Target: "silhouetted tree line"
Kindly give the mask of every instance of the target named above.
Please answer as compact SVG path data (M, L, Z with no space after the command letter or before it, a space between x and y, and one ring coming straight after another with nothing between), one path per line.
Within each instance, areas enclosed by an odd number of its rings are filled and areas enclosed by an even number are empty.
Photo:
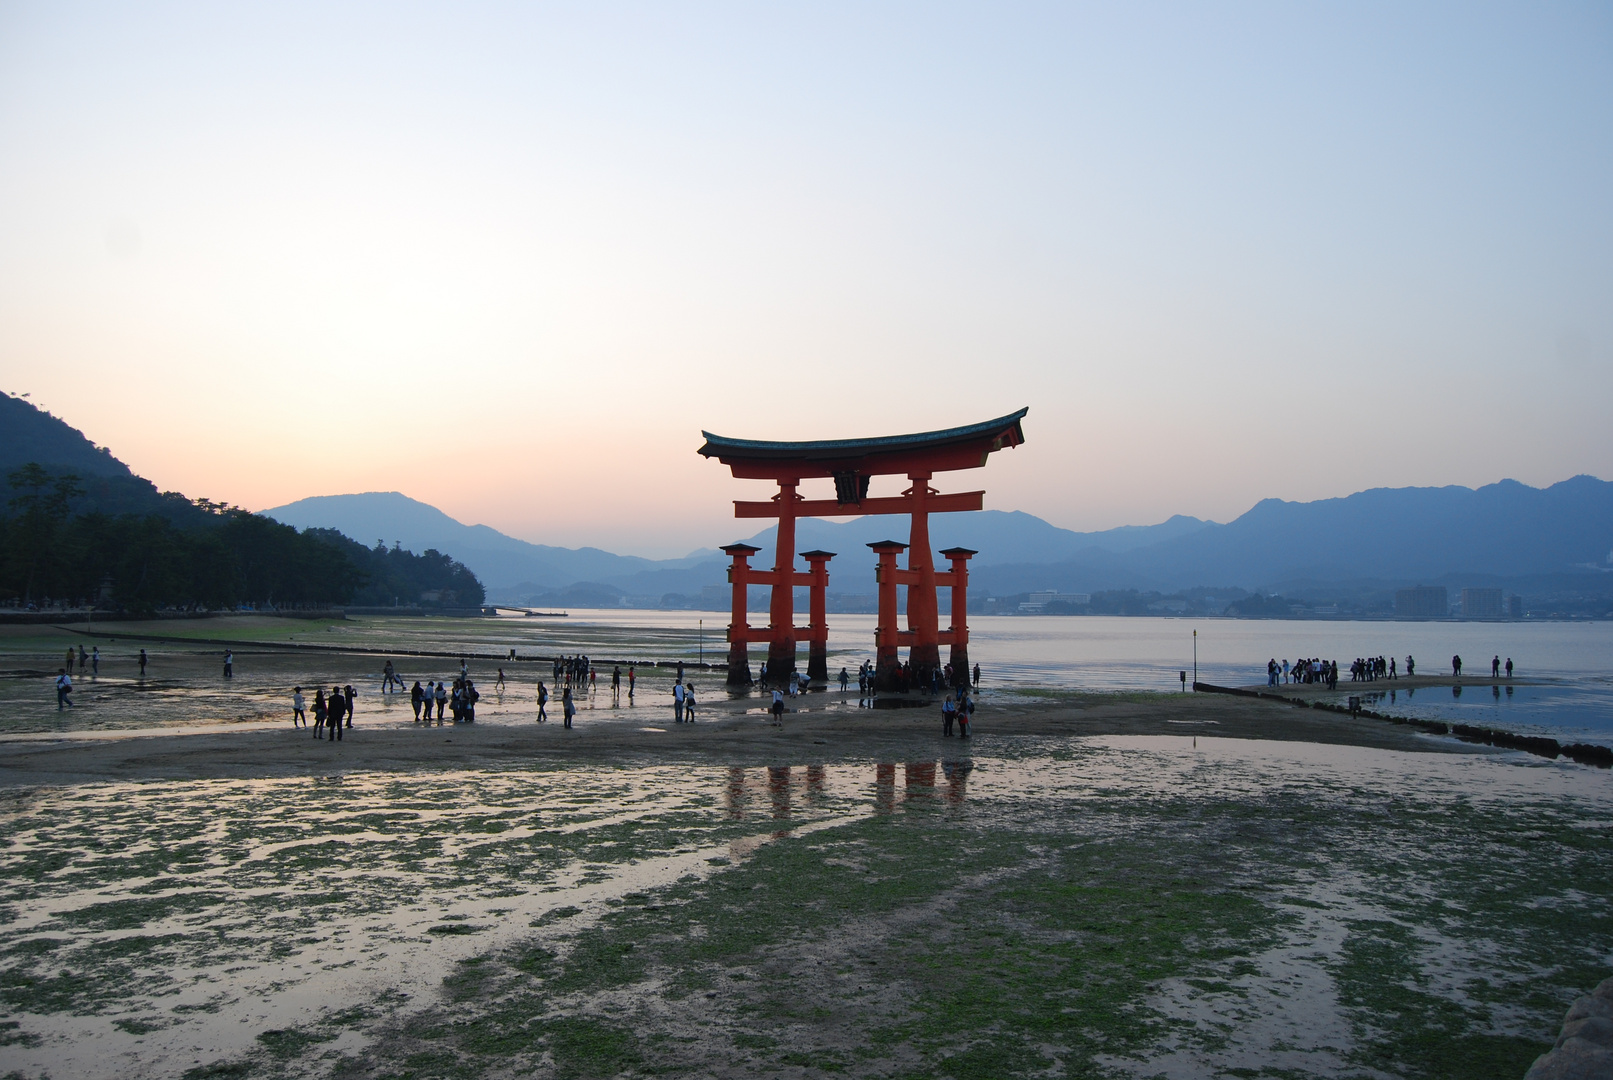
M307 529L300 535L318 539L343 553L359 570L362 580L348 602L362 606L382 606L422 602L426 606L479 607L485 599L485 589L471 570L456 560L434 549L416 555L398 545L388 549L382 541L370 549L333 529Z
M468 568L433 550L419 557L401 549L367 548L332 530L298 530L234 506L162 492L139 504L144 512L109 513L87 500L85 484L74 473L53 474L38 464L29 464L6 474L12 491L0 515L0 601L18 603L85 603L137 613L161 608L312 607L358 602L416 602L423 591L448 590L460 605L480 604L483 589Z

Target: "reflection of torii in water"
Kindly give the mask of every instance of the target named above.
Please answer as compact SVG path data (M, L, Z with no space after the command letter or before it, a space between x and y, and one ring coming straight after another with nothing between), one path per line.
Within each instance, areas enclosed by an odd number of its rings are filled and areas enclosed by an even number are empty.
M787 442L732 439L703 432L706 441L698 453L728 465L736 478L772 480L778 484L778 494L766 502L735 501L735 518L777 518L776 558L772 570L752 569L747 561L759 548L739 543L721 549L733 559L729 572L732 591L728 685L749 685L748 642L768 641L767 681L780 686L795 670L798 634L809 641L808 677L827 681L825 597L831 552L807 551L808 573L795 571L795 523L798 518L874 514L910 514L909 543L889 541L871 545L879 555L879 624L876 634L876 686L894 689L900 678L899 646L907 645L913 684L927 687L940 664L939 645L949 644L954 684L967 685L967 561L975 552L960 547L947 550L951 570L935 571L929 537L928 514L983 509L983 491L943 494L928 486L935 473L983 467L992 452L1024 442L1021 422L1028 409L978 424L915 434L864 439ZM749 584L771 586L770 621L766 629L750 627L747 618ZM868 497L869 482L875 475L904 475L913 483L897 497ZM795 492L802 479L834 478L835 499L807 500ZM810 588L810 621L808 627L795 627L793 589L799 585ZM936 587L952 587L952 627L940 631ZM898 629L895 596L898 585L907 585L907 630ZM895 560L905 547L908 567L899 569Z

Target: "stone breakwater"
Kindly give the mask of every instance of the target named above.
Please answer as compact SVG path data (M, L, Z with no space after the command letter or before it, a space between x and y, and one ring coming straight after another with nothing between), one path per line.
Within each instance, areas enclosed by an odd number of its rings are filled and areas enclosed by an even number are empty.
M1192 685L1195 691L1258 698L1282 702L1293 706L1369 718L1420 729L1431 734L1452 735L1464 741L1523 751L1550 758L1566 757L1579 763L1606 768L1613 767L1613 749L1601 745L1580 743L1562 744L1550 737L1525 736L1505 731L1460 723L1451 723L1396 716L1357 706L1349 706L1323 701L1309 701L1284 695L1196 682Z
M1577 999L1570 1008L1553 1049L1537 1059L1525 1076L1525 1080L1613 1080L1613 977L1598 985L1592 994Z

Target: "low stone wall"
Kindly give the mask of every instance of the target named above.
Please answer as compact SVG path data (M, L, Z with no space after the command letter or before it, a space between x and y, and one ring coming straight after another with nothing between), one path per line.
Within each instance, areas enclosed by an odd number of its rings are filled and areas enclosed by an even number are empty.
M1569 1009L1554 1048L1537 1059L1525 1076L1525 1080L1613 1080L1613 977L1598 985L1592 994L1577 999Z

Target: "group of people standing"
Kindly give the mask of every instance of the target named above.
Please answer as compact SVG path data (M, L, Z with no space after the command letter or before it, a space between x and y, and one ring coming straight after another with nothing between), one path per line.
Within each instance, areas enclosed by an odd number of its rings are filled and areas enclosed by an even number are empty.
M1396 660L1392 656L1386 660L1382 655L1376 657L1358 658L1351 664L1349 670L1352 681L1370 682L1380 679L1397 679ZM1408 656L1408 664L1414 663Z
M1267 667L1267 685L1326 683L1329 689L1337 688L1338 666L1336 661L1329 662L1313 659L1295 661L1291 667L1288 660L1269 659ZM1369 682L1381 679L1394 680L1399 678L1396 657L1359 657L1348 666L1351 682ZM1499 680L1504 669L1506 678L1511 679L1515 670L1513 661L1509 656L1504 663L1497 653L1490 663L1490 677ZM1414 656L1406 655L1404 665L1405 676L1415 678L1416 662ZM1453 655L1451 662L1452 677L1461 677L1463 665L1460 655Z
M942 705L943 737L952 737L954 722L958 724L960 737L969 738L972 718L976 705L975 697L969 693L965 687L959 686L954 693L946 698Z
M312 729L314 739L324 739L327 734L331 741L342 741L343 729L351 729L356 692L353 686L349 685L333 687L328 698L323 687L317 688L313 704L314 722ZM305 699L301 686L296 686L293 695L293 727L309 728Z
M434 705L437 725L441 727L445 710L450 713L454 724L474 722L475 703L480 699L479 691L466 673L459 678L455 678L449 688L440 680L433 683L428 679L424 686L417 680L410 689L410 699L416 722L430 723Z
M1279 661L1274 658L1269 660L1267 666L1268 686L1277 686L1283 683L1308 684L1323 684L1329 689L1335 689L1339 678L1337 661L1325 661L1315 658L1296 660L1291 666L1288 660Z

